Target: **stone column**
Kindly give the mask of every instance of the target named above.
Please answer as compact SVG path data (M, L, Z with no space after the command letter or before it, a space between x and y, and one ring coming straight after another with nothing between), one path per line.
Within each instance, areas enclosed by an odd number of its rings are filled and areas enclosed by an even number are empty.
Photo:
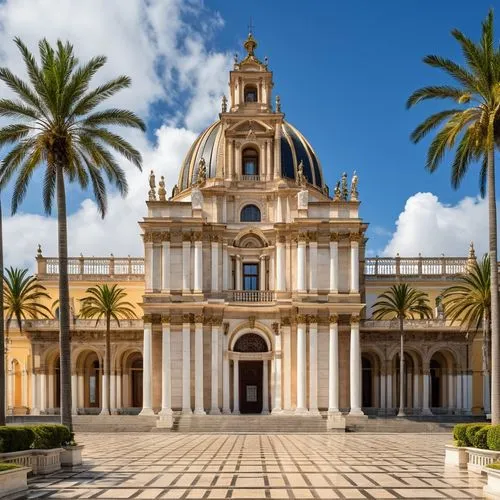
M473 375L471 370L470 369L467 373L467 410L468 414L470 414L472 410L473 398L472 400L473 392Z
M266 176L266 180L271 180L272 170L272 155L271 157L272 151L272 141L270 140L268 141L267 142L267 165Z
M145 251L145 291L150 293L153 289L153 271L154 273L153 264L154 260L153 248L152 233L144 233Z
M330 236L330 282L329 291L331 294L338 293L338 233L331 233Z
M40 415L40 409L39 396L38 387L39 383L38 380L38 376L35 368L33 370L31 377L31 408L30 415Z
M297 315L297 364L296 368L297 380L297 406L295 412L297 414L307 414L306 401L305 402L306 395L306 329L305 316L301 315Z
M454 379L454 375L452 370L450 370L447 377L448 379L448 408L449 412L453 413L453 411L455 408L455 395Z
M240 179L242 174L241 153L240 143L239 142L235 142L235 177L233 178L237 179L236 178Z
M228 141L227 139L228 151L228 168L226 174L226 179L230 179L230 178L234 177L234 169L233 148L233 140L229 139Z
M265 141L260 149L260 162L258 175L260 180L265 180L266 174L266 150L265 152L266 146L266 145Z
M114 370L112 368L110 376L110 413L112 414L116 414L116 375Z
M316 294L317 292L317 281L318 259L318 249L317 236L315 233L314 236L311 235L309 243L309 292Z
M281 175L281 125L277 122L275 127L274 148L274 159L273 172L275 180L279 180Z
M391 363L387 360L386 367L386 408L388 409L392 409L393 404L392 403L392 367Z
M173 422L173 412L171 406L171 396L172 392L171 385L171 335L170 316L164 315L162 318L162 373L161 378L162 382L161 403L161 410L159 414L160 418L164 426L171 427Z
M340 413L339 408L339 366L338 343L338 315L334 314L329 317L329 397L329 401L328 410L329 414L335 415Z
M77 415L78 399L78 389L77 387L78 383L77 376L76 372L72 372L71 376L72 406L71 411L73 415ZM57 406L60 406L60 402L59 405Z
M275 335L274 371L274 397L272 413L281 413L282 411L281 397L282 391L281 385L282 369L282 360L280 326L278 323L273 323L273 327Z
M230 272L229 263L229 259L227 247L227 242L224 242L223 245L223 290L225 291L229 289L229 280Z
M202 293L203 285L203 277L202 246L201 233L199 233L194 243L194 293L198 294Z
M211 402L210 415L220 415L218 392L219 390L219 351L220 353L219 345L219 335L221 323L221 319L217 318L212 320L211 333Z
M359 293L359 247L360 235L356 233L351 235L351 270L350 293Z
M281 196L277 195L276 206L276 211L275 222L278 223L282 223L283 221L283 216L282 201Z
M462 388L462 376L461 372L457 370L456 377L456 407L459 413L461 414L463 409Z
M283 408L285 412L292 412L291 401L291 373L292 369L291 360L291 330L289 318L285 318L282 324L283 346Z
M211 257L212 255L211 264L211 292L215 293L219 292L219 246L218 237L215 236L211 242Z
M429 407L430 398L429 397L430 374L428 361L423 368L423 390L422 411L422 415L433 415Z
M26 369L23 369L22 372L22 406L26 408L28 407L28 373Z
M170 263L171 259L170 248L170 233L162 233L162 292L166 293L170 293Z
M365 415L361 409L361 360L360 343L359 320L359 316L355 315L351 315L350 348L350 410L349 415L354 416L358 416Z
M242 283L241 270L242 272L241 256L236 254L235 259L235 266L236 286L236 290L242 290Z
M40 410L41 412L45 412L47 405L46 389L47 389L46 379L46 375L45 371L41 369L39 373L40 387Z
M284 236L278 236L276 242L276 291L285 291L286 286L285 283L285 261Z
M415 409L420 408L419 399L419 389L420 385L419 378L419 373L417 368L416 367L414 371L413 390L413 408Z
M306 292L305 276L306 266L306 243L304 235L299 235L298 239L297 248L297 292L302 293Z
M122 393L122 374L121 370L117 370L115 375L116 381L116 408L120 410L123 406ZM80 375L78 376L79 380L78 381L80 387Z
M190 279L191 263L191 235L187 233L183 233L182 252L182 290L184 294L190 293L191 289Z
M223 355L223 414L231 414L230 405L230 372L228 352L228 331L229 323L224 323L223 328L224 328L223 345L224 350Z
M261 254L259 261L259 289L262 291L266 290L266 256L262 255Z
M79 371L78 376L78 407L84 408L86 403L85 401L84 386L84 373Z
M191 357L190 342L191 332L190 319L188 314L183 314L182 335L182 414L192 414L191 403L191 390L190 386L191 374Z
M54 372L54 368L51 368L48 372L46 378L47 382L47 408L55 408L54 401L54 385L55 387L54 380L55 379ZM12 407L14 403L14 392L15 388L14 379L14 372L12 369L10 373L10 378L7 382L11 384L11 391L7 391L12 395L12 401L8 404Z
M101 410L100 415L109 415L109 410L110 406L108 398L108 393L107 389L108 385L108 376L105 369L103 369L101 379L102 382L101 387ZM151 385L152 382L151 363L149 363L149 373L147 376L146 365L146 359L151 359L146 357L146 329L144 329L144 353L143 384L143 392L147 384L146 377ZM143 396L143 410L140 412L144 411L144 403L148 400ZM148 407L151 407L151 400L148 401ZM151 350L151 337L150 340L150 345L149 349ZM105 360L103 360L103 365L105 364Z
M233 415L237 415L240 413L239 408L239 362L236 358L233 362Z
M309 332L309 412L314 415L319 415L318 404L317 400L318 396L318 337L318 326L315 318L314 317L310 319Z
M263 401L262 414L269 414L269 383L268 364L268 360L263 360L263 395L262 393Z
M198 314L195 318L195 408L194 413L197 415L205 415L204 404L204 389L203 366L203 314Z
M384 368L382 366L380 373L380 410L385 410L387 405L386 398L386 377Z
M7 362L7 366L11 367L6 371L7 385L6 391L7 401L7 410L10 411L14 406L14 389L15 385L14 380L14 371L11 363Z
M139 415L154 415L152 407L152 320L151 315L144 315L144 329L143 352L143 408ZM106 392L104 389L102 392Z

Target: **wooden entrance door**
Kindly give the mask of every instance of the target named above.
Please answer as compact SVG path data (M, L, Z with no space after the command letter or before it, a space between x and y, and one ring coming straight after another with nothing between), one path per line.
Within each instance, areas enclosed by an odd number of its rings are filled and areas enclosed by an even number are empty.
M263 404L262 392L263 386L263 361L239 361L239 382L240 404L240 413L261 413Z

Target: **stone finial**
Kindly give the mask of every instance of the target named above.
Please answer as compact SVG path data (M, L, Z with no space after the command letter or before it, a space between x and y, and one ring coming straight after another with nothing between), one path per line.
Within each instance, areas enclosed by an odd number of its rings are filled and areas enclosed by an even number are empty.
M348 190L347 179L347 175L345 172L342 174L341 181L341 199L345 201L347 201L348 197Z
M466 266L466 270L467 272L471 272L471 271L476 264L477 260L476 259L475 251L473 242L471 241L470 243L468 256Z
M222 113L226 113L227 111L227 106L228 102L226 97L224 94L222 97L222 102L221 109Z
M161 176L161 179L159 183L158 195L160 201L166 201L166 193L164 176Z
M149 201L156 201L156 188L155 175L153 170L152 169L149 178L149 183L150 189L148 194L149 196Z
M42 251L41 244L38 244L37 253L37 258L41 258L43 255L42 256Z
M357 201L358 199L358 194L359 194L357 189L358 183L358 177L356 173L356 171L354 171L354 172L351 183L350 197L351 201Z
M281 100L279 95L277 95L276 98L276 111L277 113L281 113Z

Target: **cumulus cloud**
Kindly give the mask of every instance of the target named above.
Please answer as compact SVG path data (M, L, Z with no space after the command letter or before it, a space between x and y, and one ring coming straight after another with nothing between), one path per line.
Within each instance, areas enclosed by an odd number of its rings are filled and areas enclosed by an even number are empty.
M455 205L448 205L441 202L436 195L429 193L417 193L408 199L403 210L396 223L396 230L381 254L385 256L394 256L397 252L402 256L415 256L420 253L425 256L437 256L443 253L448 256L462 256L466 255L470 241L474 242L478 256L487 251L488 222L487 203L485 199L469 197L465 197Z
M109 61L96 76L95 85L123 73L132 77L132 87L115 96L110 104L134 110L150 123L160 124L150 142L140 133L126 131L125 135L144 155L144 172L140 172L125 161L119 161L127 173L130 189L126 200L110 190L108 213L104 221L98 215L95 204L91 199L84 199L76 211L68 216L70 255L101 255L141 255L143 251L137 223L145 214L149 170L154 169L157 176L165 175L168 192L177 181L178 172L183 157L199 131L217 116L221 95L226 91L230 54L208 50L208 43L213 33L223 25L220 15L207 9L200 0L86 0L82 3L71 0L6 0L0 4L0 65L9 67L16 73L23 74L24 68L12 39L17 35L35 52L38 40L44 37L53 42L57 39L70 40L82 62L103 52ZM57 255L57 227L55 218L32 213L20 213L4 219L4 243L6 264L33 267L36 246L40 242L45 255ZM29 197L42 197L34 184L29 191ZM7 95L8 91L3 85L0 89L0 97Z

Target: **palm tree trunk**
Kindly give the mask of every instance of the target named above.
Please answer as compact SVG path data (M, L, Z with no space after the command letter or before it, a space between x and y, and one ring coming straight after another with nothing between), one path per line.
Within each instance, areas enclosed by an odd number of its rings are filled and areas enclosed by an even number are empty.
M67 233L66 203L65 194L64 175L61 163L56 168L56 181L58 216L58 242L59 264L59 329L60 333L59 337L60 347L60 372L61 400L60 404L61 414L61 423L72 430L72 419L71 406L72 402L71 387L71 340L70 336L69 299L68 266Z
M491 399L490 396L490 389L489 354L489 348L488 344L489 336L489 318L486 312L483 315L483 334L482 357L483 385L483 407L486 415L491 412L490 404Z
M399 410L397 416L402 417L406 416L404 409L404 328L403 323L404 319L401 317L399 318L400 334L400 385L399 406Z
M104 390L105 398L103 398L104 404L101 410L101 414L111 414L110 387L110 376L111 372L110 367L111 363L110 348L110 318L107 314L106 321L105 346L104 373L105 375L105 385Z
M4 333L4 299L3 276L4 272L3 257L3 234L2 221L1 200L0 202L0 367L3 367L0 370L0 425L2 426L6 424L6 362Z
M500 424L500 352L498 323L499 319L498 280L497 247L497 223L496 204L495 181L494 156L493 123L491 119L488 128L488 146L487 169L489 228L489 250L491 270L491 389L491 403L492 425Z

